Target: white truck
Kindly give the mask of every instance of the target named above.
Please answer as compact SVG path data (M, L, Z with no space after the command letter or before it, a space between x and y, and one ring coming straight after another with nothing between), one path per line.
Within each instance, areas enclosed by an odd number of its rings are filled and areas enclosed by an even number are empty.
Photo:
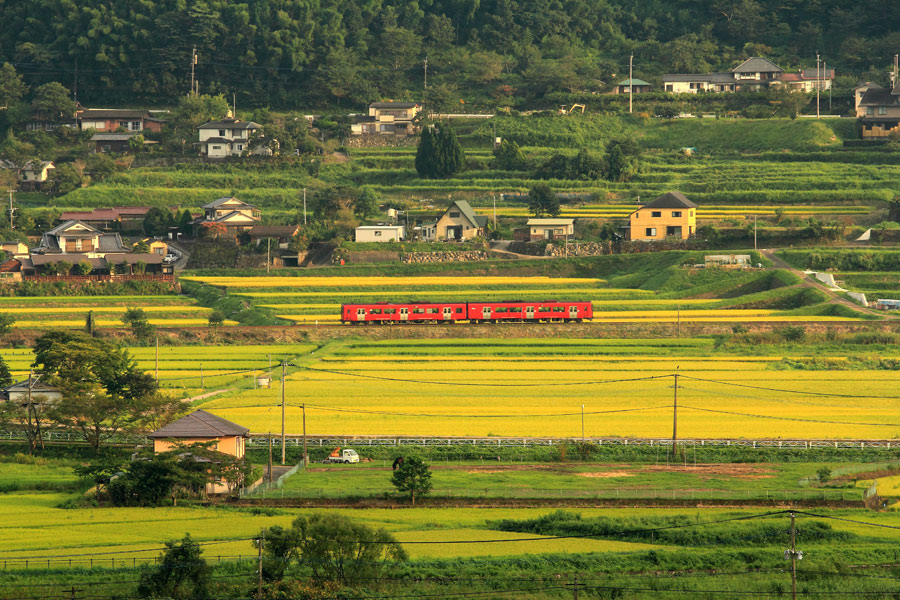
M356 451L352 449L346 449L336 448L325 460L326 463L345 463L343 464L359 463L360 459Z

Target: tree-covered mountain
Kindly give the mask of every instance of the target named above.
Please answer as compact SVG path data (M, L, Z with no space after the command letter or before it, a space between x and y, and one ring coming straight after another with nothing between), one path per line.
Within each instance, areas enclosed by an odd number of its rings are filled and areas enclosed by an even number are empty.
M893 0L852 3L840 0L251 0L0 0L4 24L0 36L0 63L10 61L31 87L57 80L76 92L78 100L91 105L168 102L189 92L192 48L199 54L195 71L201 93L236 94L239 105L284 107L323 106L358 108L375 99L422 99L427 55L428 99L438 110L460 104L526 106L540 101L549 92L602 92L608 83L627 76L628 56L634 54L635 76L653 81L663 72L700 72L731 67L750 55L764 55L786 69L815 66L816 51L840 74L884 80L894 54L900 51L900 4Z

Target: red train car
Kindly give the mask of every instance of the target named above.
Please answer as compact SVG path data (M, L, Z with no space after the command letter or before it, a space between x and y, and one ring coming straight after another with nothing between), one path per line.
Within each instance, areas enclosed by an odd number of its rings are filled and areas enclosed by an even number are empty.
M590 320L593 316L591 301L583 302L536 301L534 302L471 302L467 304L467 317L470 322L508 322L513 321L536 322L548 322L559 321L564 322Z
M366 304L343 304L341 308L341 323L402 323L455 322L467 319L467 303L368 303Z

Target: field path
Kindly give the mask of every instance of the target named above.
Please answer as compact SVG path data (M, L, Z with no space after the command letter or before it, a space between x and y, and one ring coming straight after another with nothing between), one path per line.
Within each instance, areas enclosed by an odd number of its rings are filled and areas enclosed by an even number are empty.
M853 310L875 316L877 316L885 320L896 320L900 317L894 316L887 314L883 311L879 311L866 307L864 307L842 296L823 283L809 277L807 273L794 267L776 255L775 253L781 249L765 249L760 251L764 256L773 262L774 266L773 268L786 270L798 276L801 280L800 287L812 288L822 292L832 302L843 305Z
M235 390L229 388L227 389L222 389L204 393L193 397L183 399L184 402L191 402L204 399L225 393L230 392Z

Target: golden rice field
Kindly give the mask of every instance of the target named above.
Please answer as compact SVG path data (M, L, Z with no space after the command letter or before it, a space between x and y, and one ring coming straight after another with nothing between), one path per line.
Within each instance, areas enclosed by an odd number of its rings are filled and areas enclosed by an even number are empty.
M229 277L204 276L184 276L181 280L194 281L217 287L232 288L247 288L296 287L300 288L341 287L379 287L437 286L478 287L496 285L525 285L529 284L559 286L571 284L588 284L599 285L605 283L604 279L586 278L553 278L541 276L527 277L509 277L487 276L468 277L462 276L425 276L403 277L364 276L356 277Z
M776 210L781 209L785 215L796 216L821 215L846 215L867 214L870 210L868 206L841 205L819 206L789 206L785 207L746 205L707 205L697 209L697 219L708 219L740 218L754 215L769 217L776 215ZM559 217L592 218L625 218L637 208L635 204L587 204L580 206L562 206ZM526 207L502 206L496 208L497 215L505 217L530 217L531 215ZM425 214L425 211L413 211L413 214Z
M671 437L674 372L678 372L679 433L680 437L789 438L892 438L900 436L900 371L794 371L769 368L779 357L707 357L707 351L671 358L636 354L622 356L611 343L607 357L604 346L578 340L552 340L540 347L540 357L527 352L531 340L506 340L501 345L473 344L471 340L437 340L417 346L415 341L358 343L351 348L335 345L290 374L286 382L288 432L301 433L301 406L305 403L308 433L336 435L536 436L580 437L582 405L586 436ZM280 430L280 392L277 388L247 390L203 404L206 409L261 433ZM515 341L523 349L516 357Z

